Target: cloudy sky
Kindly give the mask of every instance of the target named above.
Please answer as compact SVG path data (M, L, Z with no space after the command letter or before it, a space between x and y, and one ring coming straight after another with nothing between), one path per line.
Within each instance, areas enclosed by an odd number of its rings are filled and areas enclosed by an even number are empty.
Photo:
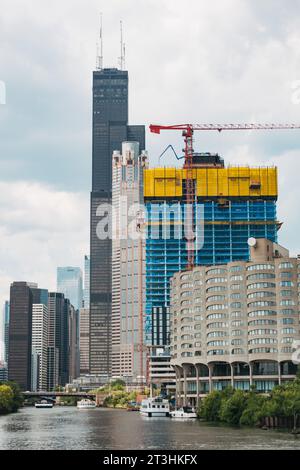
M89 228L89 193L91 185L91 78L96 59L96 44L99 27L99 15L103 12L104 66L118 66L119 48L119 21L123 19L127 53L126 64L130 74L130 122L134 124L200 122L238 123L243 122L300 122L300 0L225 0L214 2L195 0L184 2L176 0L84 0L0 0L0 304L9 296L9 284L14 280L37 281L40 286L55 289L56 265L83 265L83 255L88 252ZM288 246L294 254L300 253L299 214L300 131L269 131L263 132L197 133L195 146L196 150L219 152L228 163L261 165L276 164L279 169L280 196L277 216L284 224L280 234L280 242ZM158 136L147 133L147 145L152 165L157 165L158 156L169 142L180 152L182 144L179 134L171 133ZM166 155L165 164L176 164L170 155ZM4 85L6 89L6 104L2 104L4 100Z

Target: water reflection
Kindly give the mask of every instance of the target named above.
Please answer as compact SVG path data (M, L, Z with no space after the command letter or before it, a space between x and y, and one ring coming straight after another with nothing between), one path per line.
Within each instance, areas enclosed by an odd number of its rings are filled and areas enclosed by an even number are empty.
M139 413L116 410L97 409L91 410L78 410L74 408L57 408L50 409L24 408L18 414L0 417L0 449L130 449L177 449L182 450L187 449L300 449L300 439L288 433L271 431L264 431L257 429L236 429L208 425L192 420L187 421L173 420L166 418L148 418L140 416Z

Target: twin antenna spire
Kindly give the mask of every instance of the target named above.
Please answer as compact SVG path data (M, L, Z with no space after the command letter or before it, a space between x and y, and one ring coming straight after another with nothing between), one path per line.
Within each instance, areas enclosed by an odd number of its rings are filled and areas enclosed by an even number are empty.
M97 48L96 69L99 71L103 69L103 23L102 18L103 16L101 12L100 17L100 29L99 40L97 43ZM126 53L125 44L123 36L123 23L124 22L120 21L120 57L118 58L120 70L124 70L125 68L125 57Z

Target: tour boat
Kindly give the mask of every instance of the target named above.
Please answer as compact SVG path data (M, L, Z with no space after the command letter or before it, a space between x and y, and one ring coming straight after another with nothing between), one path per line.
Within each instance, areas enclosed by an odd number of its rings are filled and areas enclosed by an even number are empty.
M41 400L41 402L39 403L35 403L35 408L53 408L53 403L50 403L45 400Z
M185 406L181 408L173 411L169 414L172 418L189 419L196 419L197 417L197 415L192 407Z
M150 398L143 400L140 409L140 413L145 416L150 417L169 417L170 415L170 408L169 401L160 397L155 397L157 398Z
M92 400L87 399L83 399L77 402L77 408L80 409L91 409L96 408L96 402Z

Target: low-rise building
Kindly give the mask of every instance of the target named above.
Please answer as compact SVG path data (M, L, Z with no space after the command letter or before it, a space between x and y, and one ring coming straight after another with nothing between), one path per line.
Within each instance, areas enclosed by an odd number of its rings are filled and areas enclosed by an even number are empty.
M238 261L216 266L199 266L190 271L180 272L174 275L171 282L171 363L176 373L176 395L178 404L197 404L202 396L213 390L220 390L230 386L247 391L254 385L259 392L268 392L276 385L294 378L298 368L294 353L300 339L299 324L300 260L289 256L288 250L266 239L249 239L250 251L250 262Z

